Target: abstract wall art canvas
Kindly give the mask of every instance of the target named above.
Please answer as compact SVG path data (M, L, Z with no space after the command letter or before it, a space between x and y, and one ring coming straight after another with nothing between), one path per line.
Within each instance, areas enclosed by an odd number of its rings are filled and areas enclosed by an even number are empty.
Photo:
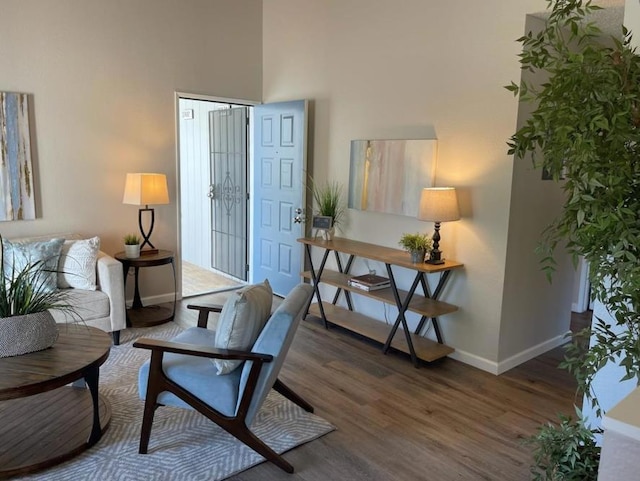
M418 212L419 197L423 188L433 186L436 162L437 141L433 139L424 140L351 140L350 170L348 204L349 208L360 210L388 213L416 217Z
M35 219L35 206L29 123L28 94L0 92L0 221L25 220Z

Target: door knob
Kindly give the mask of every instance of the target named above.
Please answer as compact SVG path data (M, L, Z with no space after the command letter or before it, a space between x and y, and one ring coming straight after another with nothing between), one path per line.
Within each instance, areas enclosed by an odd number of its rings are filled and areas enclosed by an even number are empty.
M209 191L207 195L210 199L215 199L216 194L215 191L215 185L211 184L209 187Z
M294 223L300 224L301 223L305 222L306 219L304 213L304 209L298 207L295 211L295 215L293 219Z

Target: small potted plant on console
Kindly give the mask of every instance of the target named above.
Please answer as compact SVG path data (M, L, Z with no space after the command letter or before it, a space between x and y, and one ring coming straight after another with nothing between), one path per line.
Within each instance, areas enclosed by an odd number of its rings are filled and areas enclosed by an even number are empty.
M404 233L399 241L399 245L409 252L411 255L411 263L417 263L424 262L425 256L432 249L433 241L427 234L415 233L416 234L408 233Z

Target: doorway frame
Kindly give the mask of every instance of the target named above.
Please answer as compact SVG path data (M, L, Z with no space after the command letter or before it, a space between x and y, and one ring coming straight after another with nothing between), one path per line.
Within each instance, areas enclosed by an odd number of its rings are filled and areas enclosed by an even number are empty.
M252 100L222 97L204 94L200 94L181 91L174 91L174 109L176 148L176 197L177 251L177 273L178 299L183 299L182 258L182 218L181 211L182 203L181 180L180 109L179 104L181 99L195 100L250 107L263 104L263 102ZM251 135L251 129L249 129L249 146L247 166L248 170L248 192L251 193L253 189L253 139ZM250 238L252 233L251 226L252 211L250 205L248 205L247 220L247 231ZM247 257L251 266L251 257L250 240L247 246ZM251 272L249 272L249 280L251 277Z

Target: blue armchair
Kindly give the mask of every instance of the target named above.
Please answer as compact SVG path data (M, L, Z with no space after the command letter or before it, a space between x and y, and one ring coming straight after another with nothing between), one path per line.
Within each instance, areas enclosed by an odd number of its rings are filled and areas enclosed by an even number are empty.
M146 455L155 411L159 406L166 405L195 409L270 461L289 473L293 473L293 466L268 446L250 430L250 425L272 387L307 411L313 412L313 407L279 381L277 377L313 289L309 284L300 284L294 288L270 317L262 329L251 349L246 351L212 348L215 332L205 328L209 312L220 312L219 307L201 306L189 306L200 311L198 326L185 330L170 341L139 339L133 346L151 350L151 359L141 367L139 375L139 392L145 403L139 452ZM244 361L243 365L227 374L218 375L212 359Z

